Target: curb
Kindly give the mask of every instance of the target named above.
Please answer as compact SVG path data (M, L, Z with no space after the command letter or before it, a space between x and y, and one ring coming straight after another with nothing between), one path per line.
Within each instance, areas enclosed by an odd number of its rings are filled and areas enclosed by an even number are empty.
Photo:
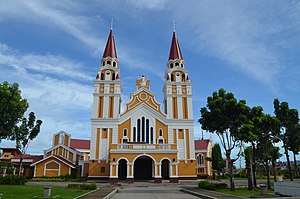
M217 198L203 194L196 192L186 189L183 188L179 190L185 193L189 193L188 194L203 198L204 199L217 199Z
M73 199L79 199L85 196L90 194L99 190L99 188L96 189L91 191L79 196L78 196Z
M113 196L118 192L118 189L114 189L114 190L104 197L103 199L109 199Z

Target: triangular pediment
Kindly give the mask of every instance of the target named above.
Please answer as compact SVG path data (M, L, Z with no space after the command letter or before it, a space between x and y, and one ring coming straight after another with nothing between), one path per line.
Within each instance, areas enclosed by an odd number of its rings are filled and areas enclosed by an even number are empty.
M126 109L121 115L121 116L124 115L132 110L136 108L142 104L144 104L148 106L159 113L163 115L165 115L161 110L161 104L158 103L155 98L155 94L147 89L143 88L141 88L135 92L131 94L131 100L127 103L126 104Z

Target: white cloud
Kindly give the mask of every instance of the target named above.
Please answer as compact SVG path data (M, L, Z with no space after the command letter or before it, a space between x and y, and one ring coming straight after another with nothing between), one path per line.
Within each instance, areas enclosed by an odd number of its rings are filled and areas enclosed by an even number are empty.
M204 1L199 2L193 2L193 4L181 3L172 4L174 9L180 6L180 12L173 12L179 24L180 30L184 27L184 31L191 37L190 41L190 46L200 53L209 55L225 61L236 70L247 74L251 77L272 87L277 86L278 77L284 68L284 64L279 52L283 45L289 45L294 38L284 37L287 31L298 32L299 28L294 25L291 26L288 22L290 13L296 13L292 5L283 5L279 2L275 3L271 3L270 1L258 4L250 1L245 1L237 3L234 1L228 1L221 4L217 1ZM292 19L295 19L295 14ZM298 21L300 19L298 14ZM298 39L300 37L295 35Z
M155 10L159 10L164 9L167 2L167 0L127 0L127 3L138 8L144 9Z
M75 137L86 138L90 137L90 120L89 122L92 100L92 77L82 71L83 66L74 60L68 59L60 56L48 55L24 54L8 47L4 44L0 44L0 67L1 81L16 82L20 83L20 88L22 92L22 96L28 100L30 107L28 111L32 111L36 113L36 117L44 122L43 123L40 135L31 144L29 152L35 153L50 146L52 139L52 134L62 130L69 132ZM14 142L5 142L7 145L14 146ZM67 72L71 69L72 73Z

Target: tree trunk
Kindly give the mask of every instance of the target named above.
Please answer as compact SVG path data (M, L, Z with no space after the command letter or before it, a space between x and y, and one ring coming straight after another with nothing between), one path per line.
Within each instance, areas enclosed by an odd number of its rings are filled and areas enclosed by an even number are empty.
M293 181L293 175L290 161L288 151L288 149L285 143L285 141L283 144L286 157L287 160L289 173L290 177L290 181Z
M253 190L252 177L251 158L246 158L246 166L247 170L248 186L248 190L252 190L251 191Z
M297 162L296 158L296 154L297 153L293 152L294 158L294 170L295 176L298 176L299 175L298 170Z
M20 160L19 171L18 175L21 176L22 164L23 158L23 154L20 155Z
M267 183L268 189L271 189L270 172L270 168L269 167L268 160L265 160L265 164L267 175Z
M226 156L229 168L230 185L230 190L233 191L235 190L233 176L233 167L230 155L230 151L226 151Z
M253 185L256 191L257 186L256 171L256 165L257 167L256 158L256 154L255 145L256 144L252 143L253 154L252 163L252 169L253 181Z
M276 167L276 163L273 159L272 161L272 167L274 179L274 182L277 182Z

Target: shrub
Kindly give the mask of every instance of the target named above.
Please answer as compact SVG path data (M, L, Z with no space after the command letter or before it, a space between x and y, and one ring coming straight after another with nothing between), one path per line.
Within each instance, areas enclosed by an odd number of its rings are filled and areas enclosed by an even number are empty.
M206 180L202 181L201 180L198 184L198 188L203 189L211 190L215 190L216 189L216 185L215 184L210 182Z
M228 185L225 183L217 183L215 185L217 190L218 189L224 189L228 188Z
M206 180L202 181L201 180L198 184L198 188L203 189L205 189L208 184L210 184L210 182Z
M290 175L288 174L284 174L284 178L287 179L291 178L290 177Z
M90 184L68 184L68 188L72 188L86 190L93 190L97 188L97 185L94 183Z
M27 181L27 179L25 177L21 176L0 176L0 184L3 185L24 185Z

